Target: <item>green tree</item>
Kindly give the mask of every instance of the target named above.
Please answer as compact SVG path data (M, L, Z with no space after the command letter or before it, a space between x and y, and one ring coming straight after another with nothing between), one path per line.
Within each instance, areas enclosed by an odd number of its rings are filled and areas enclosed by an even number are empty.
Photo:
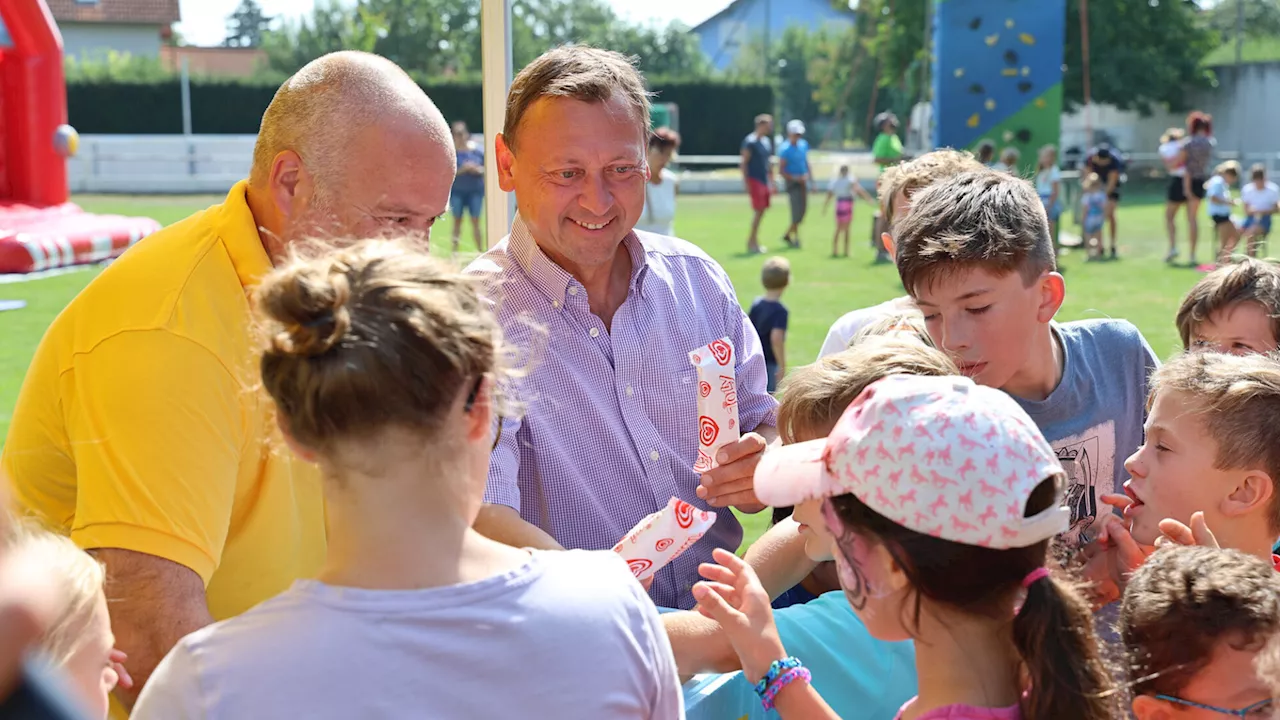
M1206 7L1203 14L1206 25L1213 31L1219 43L1233 43L1237 32L1239 10L1243 6L1245 35L1251 37L1280 35L1280 0L1221 0Z
M1122 109L1148 113L1156 106L1165 106L1176 111L1186 109L1193 90L1210 84L1213 76L1199 63L1218 43L1205 21L1195 0L1161 0L1142 2L1131 0L1088 0L1091 98L1093 102L1110 104ZM1065 56L1064 99L1067 109L1077 108L1084 101L1080 8L1080 0L1068 0Z
M360 3L355 8L345 7L337 0L321 0L316 6L310 18L304 18L296 22L286 22L280 29L270 31L264 35L262 48L267 52L270 69L278 72L293 73L310 61L327 53L345 49L373 52L379 39L386 31L386 24L383 18Z
M258 47L262 45L263 36L269 29L272 18L266 16L257 0L241 0L240 4L236 9L227 19L227 35L223 44L227 47Z

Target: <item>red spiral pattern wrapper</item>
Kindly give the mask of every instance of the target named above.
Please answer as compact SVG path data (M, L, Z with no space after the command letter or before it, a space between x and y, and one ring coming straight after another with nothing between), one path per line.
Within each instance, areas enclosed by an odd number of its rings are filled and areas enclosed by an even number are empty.
M733 346L725 339L712 342L708 345L709 349L718 364L722 366L729 366L733 359Z
M682 501L677 501L674 509L676 522L679 527L687 529L691 527L693 522L694 512L693 506L686 502Z
M711 384L705 381L699 382L699 396L703 398L707 398L710 394L711 390Z
M717 466L713 459L720 448L737 440L740 436L738 412L736 376L734 366L735 349L727 336L689 353L690 362L697 370L697 393L696 398L699 445L698 452L693 459L694 472L705 473Z
M672 497L663 509L646 517L624 536L614 549L628 564L629 569L639 580L645 580L697 543L714 525L717 513L698 509L687 502Z
M653 563L651 560L644 558L638 558L628 561L628 567L635 576L639 578L647 571L653 567Z
M674 540L671 538L661 538L655 544L655 550L658 552L662 552L668 549L674 544Z
M710 446L714 444L719 434L719 428L714 420L706 416L699 416L699 439L701 444L705 446Z

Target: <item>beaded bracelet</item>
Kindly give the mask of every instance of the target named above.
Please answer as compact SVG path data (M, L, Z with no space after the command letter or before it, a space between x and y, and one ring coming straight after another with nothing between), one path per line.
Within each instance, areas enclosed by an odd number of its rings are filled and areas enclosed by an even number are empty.
M795 656L790 656L779 660L775 660L770 666L768 670L761 680L753 686L757 695L763 697L768 688L779 676L788 671L796 668L801 667L801 662Z
M778 693L795 680L800 680L807 683L811 681L811 673L807 668L798 667L790 670L781 675L771 684L762 696L762 703L765 711L774 710L774 699Z

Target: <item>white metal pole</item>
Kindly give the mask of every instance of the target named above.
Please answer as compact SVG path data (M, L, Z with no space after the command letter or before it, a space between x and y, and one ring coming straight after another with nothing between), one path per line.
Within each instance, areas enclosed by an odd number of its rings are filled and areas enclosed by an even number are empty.
M183 128L184 135L188 136L192 135L192 121L190 95L189 58L183 57L181 65L181 93Z
M506 97L512 80L511 0L482 0L481 30L482 34L483 121L485 140L485 200L488 243L491 248L507 234L515 211L514 196L503 191L499 185L496 158L495 138L504 125Z

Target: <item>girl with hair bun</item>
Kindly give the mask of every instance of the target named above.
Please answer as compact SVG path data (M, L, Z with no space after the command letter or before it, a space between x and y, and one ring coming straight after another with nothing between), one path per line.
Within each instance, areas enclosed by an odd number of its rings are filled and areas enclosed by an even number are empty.
M682 700L670 648L651 601L615 552L535 552L496 543L471 529L482 503L498 412L503 353L499 326L480 300L474 280L402 242L370 239L312 260L296 259L268 276L255 293L265 333L260 374L289 447L322 470L327 521L327 558L320 573L242 615L190 634L166 657L146 686L133 718L388 717L483 718L517 714L541 717L664 718L680 716Z

